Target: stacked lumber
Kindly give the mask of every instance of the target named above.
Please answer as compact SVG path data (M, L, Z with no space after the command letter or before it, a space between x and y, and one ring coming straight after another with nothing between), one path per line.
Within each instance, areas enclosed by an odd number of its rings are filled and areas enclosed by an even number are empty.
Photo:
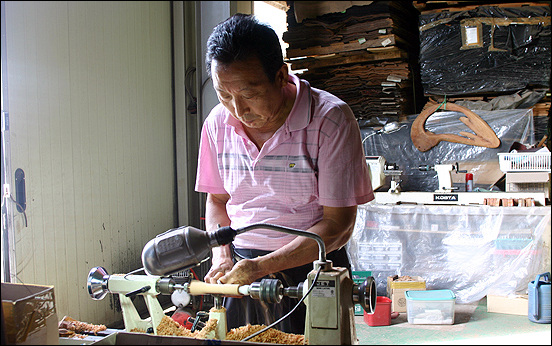
M408 62L384 62L367 65L357 64L349 66L336 66L329 72L325 69L314 69L301 77L306 79L314 86L332 93L348 103L358 120L369 120L375 117L382 118L401 119L405 116L412 113L413 108L412 97L409 93L412 86Z
M287 21L288 27L282 38L289 46L286 52L287 61L291 66L291 70L297 73L314 87L329 91L349 104L358 120L365 126L381 125L382 119L403 120L408 115L416 112L416 98L421 95L417 66L418 39L416 26L418 13L411 2L391 1L350 2L356 4L343 11L331 12L340 5L336 2L322 1L312 2L288 1ZM304 16L301 6L308 6L310 11L318 15ZM315 11L314 6L330 9L329 12Z

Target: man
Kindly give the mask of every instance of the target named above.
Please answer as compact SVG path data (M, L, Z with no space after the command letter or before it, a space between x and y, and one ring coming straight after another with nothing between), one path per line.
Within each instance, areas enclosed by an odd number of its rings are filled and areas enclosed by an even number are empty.
M220 103L214 107L203 125L195 190L207 193L206 215L206 229L211 232L224 225L236 229L255 223L269 223L312 232L321 236L325 243L328 260L333 260L333 266L351 268L344 246L351 236L355 222L357 206L374 199L357 121L350 108L342 101L329 93L310 87L308 82L288 73L277 35L270 27L260 23L252 16L237 14L217 26L209 37L206 64ZM211 269L204 278L205 282L246 285L264 277L279 278L285 287L294 286L305 280L319 254L318 245L313 239L262 229L249 231L238 235L231 246L213 248ZM226 297L225 301L229 329L249 324L270 324L296 305L297 300L286 297L279 304L268 304L246 297ZM304 334L305 307L302 303L293 314L275 327L286 333Z

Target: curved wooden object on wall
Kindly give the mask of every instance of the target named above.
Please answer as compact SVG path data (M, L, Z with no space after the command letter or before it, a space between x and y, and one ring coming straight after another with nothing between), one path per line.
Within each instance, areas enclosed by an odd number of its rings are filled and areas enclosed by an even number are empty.
M462 106L451 103L446 103L447 110L460 112L467 116L459 119L472 130L476 133L475 134L462 131L458 133L461 135L451 134L436 134L430 131L425 131L425 124L428 118L439 108L440 104L437 104L424 108L414 121L411 128L411 138L415 147L422 152L427 151L442 141L446 141L463 144L493 148L497 148L500 144L500 140L487 123L476 114L470 110Z

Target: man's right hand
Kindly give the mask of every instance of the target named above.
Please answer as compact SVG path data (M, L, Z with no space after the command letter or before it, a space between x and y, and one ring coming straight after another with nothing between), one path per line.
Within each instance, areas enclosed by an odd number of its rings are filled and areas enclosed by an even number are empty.
M204 282L214 284L218 283L219 278L223 276L233 268L234 264L232 256L230 247L227 245L218 247L212 249L213 254L212 259L212 265L210 269L204 278Z

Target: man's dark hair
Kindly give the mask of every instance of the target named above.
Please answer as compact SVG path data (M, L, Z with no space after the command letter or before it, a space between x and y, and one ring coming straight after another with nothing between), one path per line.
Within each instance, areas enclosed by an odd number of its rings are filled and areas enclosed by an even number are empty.
M225 65L228 65L236 61L244 61L255 55L260 61L263 67L265 73L271 83L275 81L276 72L281 68L284 63L282 52L278 36L271 27L258 21L253 15L236 14L215 27L207 42L206 65L208 75L211 76L211 62L214 60Z

